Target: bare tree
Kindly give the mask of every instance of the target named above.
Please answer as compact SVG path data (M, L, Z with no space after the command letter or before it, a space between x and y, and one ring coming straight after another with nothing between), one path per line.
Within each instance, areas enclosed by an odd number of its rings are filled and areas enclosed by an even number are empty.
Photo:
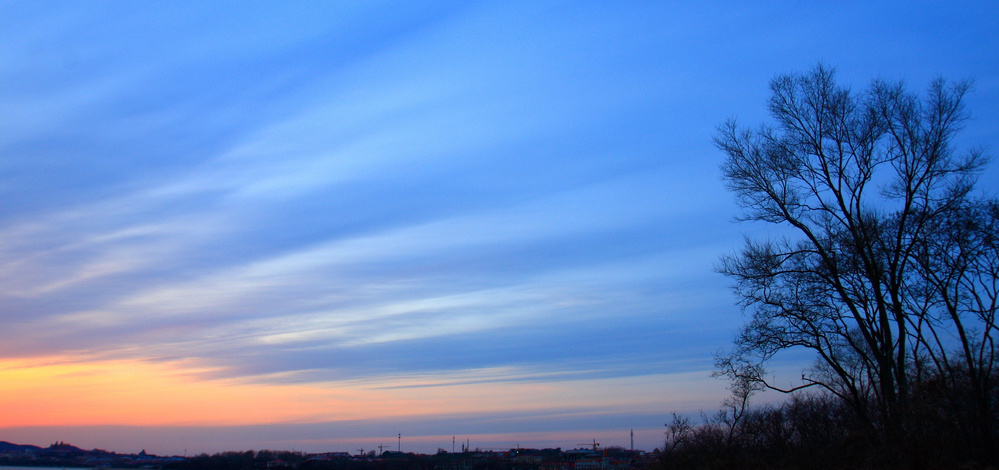
M914 374L920 383L925 375L938 378L951 393L951 399L965 399L974 404L952 419L971 424L966 433L977 446L989 453L988 459L995 460L996 425L994 404L995 381L997 373L995 335L998 325L996 316L999 297L999 201L969 201L931 221L928 229L919 240L919 250L914 259L921 283L913 283L910 298L922 305L929 304L928 315L913 327L924 333L918 336L919 342L914 345L929 367L918 361L914 363ZM952 350L946 346L958 337L957 346Z
M951 144L967 118L962 103L970 84L934 81L923 99L902 84L877 81L859 95L835 83L834 71L821 65L808 73L779 76L771 82L770 113L776 124L746 130L731 120L719 127L715 142L726 155L723 176L744 210L743 220L783 226L786 237L770 240L748 240L742 252L723 258L720 270L734 280L737 296L751 318L739 335L732 353L721 360L732 379L745 380L744 374L766 387L787 392L819 386L843 399L862 420L891 439L900 432L913 390L926 377L964 371L986 396L993 370L996 300L996 202L972 197L977 174L986 161L981 149L958 154ZM804 372L801 383L782 390L769 380L764 365L781 351L805 347L817 354L817 366Z

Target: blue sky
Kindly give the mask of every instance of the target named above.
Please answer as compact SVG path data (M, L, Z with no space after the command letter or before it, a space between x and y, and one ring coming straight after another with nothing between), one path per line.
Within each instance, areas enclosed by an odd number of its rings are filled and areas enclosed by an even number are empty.
M45 387L72 390L81 374L107 378L86 383L96 395L154 373L178 378L155 389L132 385L148 404L186 383L232 390L270 389L289 407L255 415L250 405L210 419L186 414L96 413L73 420L9 420L0 424L0 440L39 444L62 439L87 447L166 453L271 447L335 451L375 445L400 433L413 437L412 450L433 451L457 434L501 446L519 443L571 447L592 437L625 446L630 428L643 448L655 448L668 413L712 409L725 395L725 384L709 377L713 353L726 347L743 319L715 265L761 227L734 224L738 210L719 178L722 156L711 143L715 127L730 117L751 125L764 121L768 79L779 73L806 71L820 62L837 67L840 80L860 92L872 78L901 79L920 91L935 77L975 80L960 145L997 147L999 140L999 6L992 2L763 2L425 2L0 2L0 198L0 357L4 371L87 364L87 372L46 374ZM53 407L14 385L0 411ZM352 411L339 413L301 399L305 389ZM983 176L981 188L994 192L999 174L994 165ZM217 405L206 397L190 409ZM81 399L79 406L110 406Z

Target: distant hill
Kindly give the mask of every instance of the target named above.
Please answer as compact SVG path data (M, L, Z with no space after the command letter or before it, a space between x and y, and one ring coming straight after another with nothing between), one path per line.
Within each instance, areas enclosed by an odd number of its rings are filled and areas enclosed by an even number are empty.
M0 453L22 453L26 451L38 451L42 449L40 447L32 445L23 445L15 444L4 441L0 441Z

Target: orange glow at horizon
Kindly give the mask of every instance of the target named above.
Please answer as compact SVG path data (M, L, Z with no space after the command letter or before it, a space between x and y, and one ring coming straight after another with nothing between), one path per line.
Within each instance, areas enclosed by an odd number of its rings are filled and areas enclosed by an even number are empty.
M686 373L606 379L550 381L503 381L503 376L517 372L505 369L470 371L451 374L446 380L439 376L384 377L379 380L338 382L292 383L206 378L217 371L182 361L107 360L84 362L59 357L30 360L0 360L0 427L98 425L175 426L248 425L339 421L452 414L511 412L567 412L577 414L587 409L602 412L660 408L660 396L670 396L674 403L699 402L712 395L711 390L688 387L694 377ZM462 380L485 376L497 379L484 381ZM662 392L649 394L649 389Z
M331 389L299 384L255 384L223 379L211 380L195 379L193 375L207 370L186 367L180 363L123 360L76 362L59 358L33 361L0 361L0 427L20 426L105 424L128 425L234 425L297 421L304 422L328 419L353 419L384 415L378 408L366 406L372 392L364 390Z

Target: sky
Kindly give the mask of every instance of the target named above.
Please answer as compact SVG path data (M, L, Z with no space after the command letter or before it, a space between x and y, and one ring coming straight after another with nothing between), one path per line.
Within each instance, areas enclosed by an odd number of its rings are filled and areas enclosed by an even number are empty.
M821 63L837 68L839 81L859 93L875 78L898 80L921 92L936 78L974 80L959 146L999 149L999 5L992 1L696 2L523 2L0 1L0 390L0 440L44 446L59 439L84 448L171 455L267 448L315 452L386 448L420 452L451 449L452 437L480 448L573 447L592 441L621 446L651 450L661 444L668 416L714 410L727 394L725 382L711 377L714 354L728 347L744 318L717 264L765 227L734 223L740 211L719 177L723 156L711 142L717 125L732 117L750 126L765 122L769 80L781 73L804 72ZM995 164L982 174L983 191L999 188ZM799 371L800 356L776 365Z

